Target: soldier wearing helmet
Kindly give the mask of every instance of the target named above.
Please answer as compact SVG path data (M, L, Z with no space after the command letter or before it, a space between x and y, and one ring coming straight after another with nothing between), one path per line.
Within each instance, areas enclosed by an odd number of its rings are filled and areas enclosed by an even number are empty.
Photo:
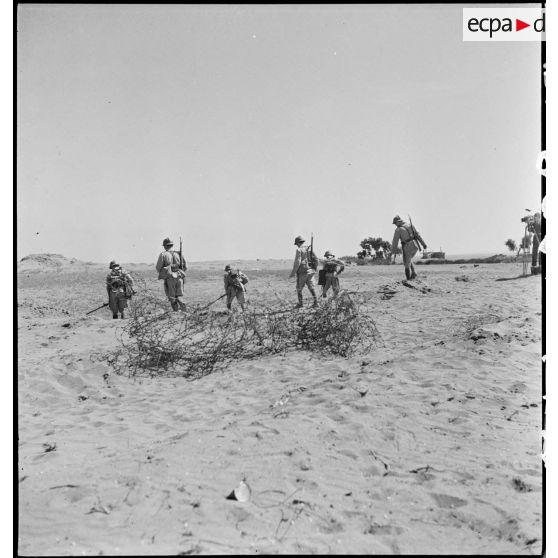
M232 303L235 298L237 299L243 311L244 310L246 301L245 296L246 290L245 286L248 282L248 279L246 275L238 269L234 270L229 264L225 267L224 282L224 289L225 287L227 309L232 310Z
M296 277L297 283L296 287L298 300L297 307L303 307L303 290L306 285L313 298L313 303L315 307L318 303L316 294L314 278L317 266L316 263L318 260L314 252L311 252L310 247L305 245L305 239L301 236L297 236L293 242L297 247L292 271L289 278Z
M532 257L531 274L535 275L541 272L540 261L540 255L539 248L541 240L542 233L541 224L541 212L536 212L533 217L534 217L533 221L528 224L528 231L533 234L532 249Z
M322 291L322 297L326 299L328 290L332 287L334 299L338 296L340 289L339 279L338 276L344 269L344 263L341 261L336 259L334 254L329 250L324 253L325 260L323 264L323 269L325 277L325 282Z
M128 301L134 293L133 288L133 278L114 260L109 263L110 271L106 278L106 288L109 299L108 303L113 315L113 319L117 319L119 312L121 319L125 319L125 310L128 306Z
M412 224L408 224L397 215L393 219L392 223L396 226L391 249L395 259L396 252L399 242L401 242L405 275L408 280L416 278L416 274L412 260L422 245L425 250L427 246L418 232Z
M186 262L179 252L172 250L174 244L170 238L164 238L163 243L164 251L160 253L156 265L159 280L164 280L164 287L165 293L169 300L174 311L185 310L185 305L182 300L184 293L184 284L185 272L187 268Z

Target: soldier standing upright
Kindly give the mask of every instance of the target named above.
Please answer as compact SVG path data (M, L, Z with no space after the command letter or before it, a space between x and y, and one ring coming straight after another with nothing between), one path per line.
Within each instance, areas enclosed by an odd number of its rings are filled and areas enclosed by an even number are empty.
M407 279L415 279L416 275L412 259L418 251L421 244L425 250L427 246L418 232L412 224L408 224L401 219L397 214L392 222L396 227L392 243L392 251L395 262L396 251L399 241L401 241L403 258L405 273Z
M537 211L534 215L534 220L528 224L528 231L534 235L531 248L532 252L532 257L531 274L537 274L541 272L540 261L540 255L539 248L542 234L541 225L541 213Z
M296 236L294 243L297 247L292 271L289 278L296 277L297 281L296 287L298 300L297 307L303 307L303 297L302 292L305 286L307 286L314 300L314 306L318 304L315 288L314 278L318 260L315 254L308 246L304 246L306 240L301 236Z
M108 303L113 315L113 319L117 319L119 311L121 319L125 319L125 310L128 306L127 300L134 294L133 287L133 278L114 260L109 263L110 271L106 278L106 288L109 299Z
M156 265L156 269L158 273L158 278L164 280L164 285L165 293L169 300L174 311L178 311L179 308L185 310L185 305L182 300L184 293L184 280L187 267L185 259L179 252L172 250L173 242L168 238L164 238L163 243L164 251L160 253Z

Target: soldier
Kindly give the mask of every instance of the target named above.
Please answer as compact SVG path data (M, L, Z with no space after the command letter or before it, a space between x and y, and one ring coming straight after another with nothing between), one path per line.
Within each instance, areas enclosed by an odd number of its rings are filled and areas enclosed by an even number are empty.
M534 221L528 224L528 231L534 234L532 245L532 259L531 274L537 274L541 272L540 263L540 256L539 247L541 239L542 234L541 227L541 213L538 212L534 214Z
M227 309L232 310L232 302L236 297L243 311L245 307L245 284L247 284L248 280L247 276L239 270L233 271L230 265L225 266L224 282L224 286L227 298L226 299Z
M121 319L125 319L125 310L128 306L128 301L134 293L133 288L133 278L125 271L121 267L117 262L111 261L109 265L110 271L106 278L106 288L109 299L108 303L113 315L113 319L117 319L119 311Z
M297 307L303 307L303 297L302 293L304 286L307 286L314 300L314 307L318 304L315 288L314 277L317 265L317 258L315 254L310 251L310 247L304 246L305 240L302 236L296 236L294 243L297 247L292 271L289 277L290 279L296 275L297 281L296 291L297 289L298 302Z
M327 292L331 286L334 298L338 296L340 288L338 275L344 270L344 264L339 260L335 259L335 255L329 250L325 252L324 256L326 260L323 265L323 269L325 273L325 283L323 287L322 294L323 299L327 297Z
M396 251L399 241L401 241L404 266L406 275L407 280L416 278L416 275L412 259L419 250L419 241L425 251L427 246L418 232L412 225L406 223L396 214L392 222L396 227L392 243L392 251L395 262Z
M184 310L185 306L182 300L184 293L184 284L185 272L187 268L186 262L179 252L172 250L173 242L168 238L164 238L163 243L164 251L160 253L156 266L158 273L158 279L164 280L164 287L165 293L169 300L173 311Z

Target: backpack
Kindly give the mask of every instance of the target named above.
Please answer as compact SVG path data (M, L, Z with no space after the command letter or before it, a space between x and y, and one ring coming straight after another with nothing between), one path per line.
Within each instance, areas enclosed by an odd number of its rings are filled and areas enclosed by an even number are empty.
M227 282L228 286L232 286L238 289L245 290L244 285L248 283L248 278L241 271L237 271L239 272L230 273L227 278Z

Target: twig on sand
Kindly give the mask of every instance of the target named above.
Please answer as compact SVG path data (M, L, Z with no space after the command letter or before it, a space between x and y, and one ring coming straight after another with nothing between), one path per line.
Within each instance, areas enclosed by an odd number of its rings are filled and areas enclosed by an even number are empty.
M261 509L269 509L282 506L284 504L297 493L300 489L301 488L297 488L283 499L280 502L266 506L263 506L254 502L253 503L255 506ZM270 492L279 492L275 490L265 490L263 491L258 492L258 496L265 493ZM283 490L281 492L284 494Z
M409 472L417 474L417 473L422 472L428 472L429 470L433 470L431 466L427 464L426 466L420 467L417 468L409 471Z
M287 534L291 527L298 518L302 512L302 508L297 507L287 519L285 516L284 510L281 509L281 517L275 531L274 537L277 541L281 542ZM287 526L281 535L282 536L278 536L282 523L287 523Z
M352 389L359 393L360 396L363 397L368 393L369 389L370 388L366 388L355 386L350 386Z
M383 475L381 476L385 476L390 472L390 468L389 464L376 454L373 450L369 450L369 452L376 460L381 462L383 464L385 471Z
M97 503L93 506L91 508L86 514L98 513L102 513L108 515L110 514L110 510L102 504L99 498L98 497Z
M57 446L56 442L52 443L43 443L44 453L46 453L51 452L56 450Z

